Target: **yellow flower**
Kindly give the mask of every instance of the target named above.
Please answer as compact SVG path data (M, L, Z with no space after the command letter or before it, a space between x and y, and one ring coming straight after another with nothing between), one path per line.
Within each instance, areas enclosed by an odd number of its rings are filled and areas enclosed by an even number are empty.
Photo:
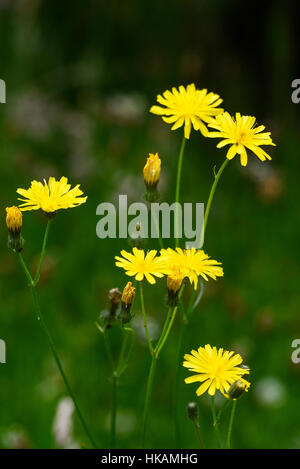
M218 351L215 346L213 347L207 344L205 347L199 347L198 350L192 350L191 354L187 354L183 357L187 360L183 362L183 366L196 374L185 379L185 383L189 384L190 383L198 382L202 383L195 392L199 396L206 391L212 396L215 394L216 390L220 390L225 397L229 397L227 393L231 385L238 380L244 384L245 384L245 390L248 390L250 383L241 377L244 375L249 374L250 370L240 367L243 361L241 356L233 352L225 351L221 347Z
M209 258L209 256L202 250L196 250L195 248L183 250L180 247L175 250L169 248L161 250L161 258L164 263L164 273L168 275L172 275L173 269L178 268L185 277L189 278L191 284L194 284L194 288L197 289L198 279L199 275L203 277L207 282L209 277L213 278L215 281L218 276L223 276L223 270L220 262Z
M116 262L116 266L123 268L128 276L134 276L136 280L141 281L146 277L147 281L151 284L154 284L156 282L154 276L160 278L164 276L162 269L162 263L160 258L156 256L157 251L153 250L149 251L145 256L144 250L134 247L131 254L122 249L121 253L123 257L115 256Z
M14 206L10 207L7 207L6 210L7 215L6 216L6 224L8 229L11 234L15 236L19 235L20 232L22 227L22 214L18 207Z
M18 207L23 211L42 209L44 212L49 213L62 209L72 208L77 206L86 202L87 197L80 197L84 193L79 189L79 185L77 185L72 189L66 177L63 177L57 182L54 177L50 177L48 183L44 179L44 184L35 180L31 182L31 187L27 190L19 188L16 192L22 196L22 198L17 199L25 202Z
M172 91L167 90L161 95L157 95L157 102L163 106L152 106L150 110L153 114L161 115L163 120L168 123L173 125L171 130L175 130L184 125L184 135L186 139L189 139L192 125L195 130L200 130L203 136L207 136L208 132L205 123L209 123L213 117L223 112L223 109L217 107L222 101L218 95L212 92L207 93L207 89L197 90L195 84L191 84L186 87L180 86L178 90L173 86Z
M217 116L208 126L218 131L216 132L209 132L208 136L214 138L223 138L216 147L220 148L226 145L231 145L225 156L230 160L238 153L240 156L241 166L247 166L247 153L246 148L252 151L261 161L265 161L267 159L271 160L271 157L260 147L263 145L275 145L272 141L270 132L263 132L265 126L261 125L255 127L256 118L251 116L242 116L237 112L235 118L231 116L228 112L222 114Z
M146 185L152 187L150 186L155 186L159 180L161 167L161 161L158 155L158 153L154 154L150 153L146 163L143 169L143 174Z

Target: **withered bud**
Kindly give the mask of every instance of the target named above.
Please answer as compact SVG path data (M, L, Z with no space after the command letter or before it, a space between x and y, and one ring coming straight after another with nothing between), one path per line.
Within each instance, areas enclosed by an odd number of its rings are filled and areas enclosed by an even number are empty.
M189 402L187 406L187 413L189 418L193 421L195 421L198 417L198 407L196 402Z

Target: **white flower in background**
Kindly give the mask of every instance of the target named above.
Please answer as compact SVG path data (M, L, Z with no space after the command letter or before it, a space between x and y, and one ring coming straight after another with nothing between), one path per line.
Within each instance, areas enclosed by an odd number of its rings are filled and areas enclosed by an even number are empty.
M116 119L123 123L133 123L141 121L145 114L146 103L144 97L141 95L136 93L128 94L124 94L120 93L112 96L107 99L105 103L106 112L110 118Z
M74 406L73 402L70 397L65 397L60 400L57 407L55 418L53 424L53 431L56 443L60 447L67 449L75 448L75 449L80 447L73 438L73 420Z
M277 378L272 376L268 376L263 378L258 381L256 385L254 390L256 398L259 403L264 406L272 407L276 407L280 406L284 403L286 396L286 389L283 383Z

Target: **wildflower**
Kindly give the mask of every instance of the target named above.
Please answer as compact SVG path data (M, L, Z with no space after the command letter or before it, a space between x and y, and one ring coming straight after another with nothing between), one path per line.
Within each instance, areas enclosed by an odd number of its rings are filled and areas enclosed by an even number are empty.
M143 174L145 183L147 187L151 187L156 186L159 180L161 167L161 161L158 155L158 153L154 154L150 153L146 163L143 169Z
M192 350L191 354L187 354L183 357L187 360L183 362L183 366L196 374L185 379L186 383L200 382L202 383L196 391L198 397L207 391L212 396L215 394L216 390L220 390L225 397L228 397L228 392L232 384L238 380L245 385L245 389L246 391L251 384L242 377L244 374L249 374L250 370L241 367L242 361L242 357L232 351L230 352L221 348L218 351L215 346L213 347L207 344L205 347L199 347L198 350Z
M227 152L226 157L230 160L238 153L240 156L241 166L247 166L247 153L246 148L252 151L261 161L265 161L267 159L271 160L271 157L260 147L263 145L275 145L272 141L270 132L262 132L266 127L262 125L255 127L256 118L252 116L242 116L237 112L235 118L231 116L228 112L223 113L223 114L216 116L214 120L207 125L212 128L218 130L213 132L209 132L208 136L214 138L223 138L218 144L216 148L220 148L226 145L231 145Z
M175 250L169 248L161 250L161 257L164 263L164 273L168 275L172 274L174 268L179 268L184 276L185 277L189 278L191 284L194 284L194 288L197 289L199 275L207 281L209 276L215 280L219 276L223 276L223 270L220 262L209 258L209 256L202 250L196 250L195 248L183 250L180 247Z
M22 221L22 214L18 207L13 206L6 208L6 223L8 230L8 247L12 249L15 252L21 252L23 248L24 241L21 235Z
M23 202L19 207L21 211L42 209L46 213L53 213L60 209L73 208L86 202L87 197L80 197L84 193L79 189L79 185L77 185L72 189L66 177L62 177L60 180L56 181L54 177L50 177L48 183L44 179L44 184L35 180L31 182L31 187L27 190L19 188L16 192L22 196L22 198L17 199Z
M204 137L209 133L205 124L209 123L213 117L223 112L223 109L217 107L222 101L218 95L212 92L207 93L207 89L197 90L194 84L189 84L187 87L181 86L177 89L173 86L172 91L166 90L162 95L157 95L157 102L165 107L155 105L151 107L150 112L154 114L161 115L163 120L168 123L173 125L171 130L175 130L184 125L184 137L189 140L192 125L195 130L200 130Z
M156 257L157 251L153 249L145 254L144 250L134 247L131 254L122 249L121 254L124 257L115 256L116 262L116 266L123 268L128 276L134 276L137 281L142 281L145 277L150 284L154 284L156 282L154 276L159 278L163 277L162 267L162 263L160 257Z
M7 212L6 219L6 224L9 231L12 235L17 236L19 235L22 227L22 214L18 207L14 206L12 206L6 208L6 214Z
M133 287L132 282L128 282L125 287L122 294L122 300L121 309L119 315L119 319L123 325L131 321L132 317L131 312L130 314L131 307L133 303L135 295L135 287Z

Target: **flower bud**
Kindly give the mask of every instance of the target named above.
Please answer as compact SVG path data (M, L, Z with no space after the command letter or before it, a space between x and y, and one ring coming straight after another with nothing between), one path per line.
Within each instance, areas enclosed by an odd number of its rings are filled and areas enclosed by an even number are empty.
M150 153L145 166L144 165L143 171L144 181L147 189L147 193L145 195L145 199L149 202L155 202L160 197L156 189L159 180L161 168L161 161L158 155L158 153L154 154Z
M237 380L231 385L228 391L228 397L231 399L236 399L242 395L245 391L247 392L250 385L251 384L246 381L242 380Z
M119 305L121 298L122 295L118 288L114 288L110 290L108 294L108 297L110 301L110 312L113 316L114 315Z
M195 421L198 417L198 407L196 402L189 402L187 406L187 413L189 418L193 421Z
M172 306L176 306L178 303L178 294L184 278L184 276L180 270L178 268L178 270L171 274L167 277L168 300L168 305L172 307Z
M9 231L13 236L18 236L20 233L22 226L22 213L19 209L18 207L14 206L10 207L7 207L6 210L7 215L6 216L6 224Z
M132 282L128 282L123 291L121 301L121 309L119 313L118 318L121 322L122 324L123 325L131 321L132 317L130 311L135 295L135 287L132 286Z
M133 249L133 247L137 247L139 249L144 249L147 242L147 231L146 233L143 226L140 222L138 223L137 223L134 229L129 231L128 243Z
M122 296L122 303L124 303L127 307L132 305L135 295L135 287L132 286L132 282L128 282L123 291Z
M24 242L23 238L21 236L22 220L22 213L17 206L6 207L6 224L9 232L8 239L8 247L12 249L12 250L16 252L20 252L23 248Z

